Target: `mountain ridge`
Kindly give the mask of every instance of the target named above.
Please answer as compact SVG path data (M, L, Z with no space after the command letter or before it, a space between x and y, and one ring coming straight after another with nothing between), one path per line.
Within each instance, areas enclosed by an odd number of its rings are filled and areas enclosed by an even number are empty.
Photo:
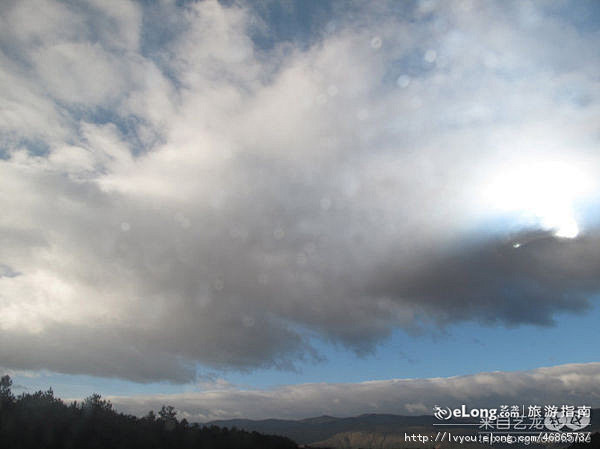
M433 425L440 422L432 415L403 415L368 413L356 416L344 417L337 417L325 415L300 419L266 419L260 420L244 419L216 420L205 423L208 425L216 425L220 427L234 427L241 430L254 431L267 434L283 436L291 439L300 445L309 445L315 447L329 447L339 449L353 449L357 448L374 449L385 449L409 446L414 447L414 443L406 445L402 444L404 433L431 434L437 432L440 428ZM470 423L472 419L453 419L453 431L459 431L465 434L472 433L473 427L459 425ZM592 425L584 431L596 432L600 430L600 425L592 419ZM591 416L600 416L600 409L594 409ZM530 448L537 447L532 444Z

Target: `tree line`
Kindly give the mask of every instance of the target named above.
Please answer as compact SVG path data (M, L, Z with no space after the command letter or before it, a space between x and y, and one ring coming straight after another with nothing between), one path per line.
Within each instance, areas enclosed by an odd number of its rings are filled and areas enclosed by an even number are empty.
M297 445L289 438L214 426L206 426L196 423L190 424L184 419L178 420L176 410L171 406L163 406L156 414L152 411L142 418L116 412L109 401L94 393L83 401L67 404L55 396L52 390L23 393L17 396L12 393L12 381L7 374L0 379L0 448L13 449L72 449L163 449L167 448L222 449L297 449Z

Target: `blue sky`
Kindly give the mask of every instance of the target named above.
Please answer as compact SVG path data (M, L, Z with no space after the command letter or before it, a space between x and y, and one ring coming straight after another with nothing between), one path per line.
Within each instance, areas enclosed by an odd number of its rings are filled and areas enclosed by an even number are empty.
M465 385L494 382L494 397L475 387L467 393L472 402L549 396L567 401L591 398L599 405L597 331L600 258L598 116L600 112L599 51L600 11L597 2L352 1L176 2L47 2L11 1L0 6L0 114L0 205L5 212L0 221L0 367L14 377L17 392L52 387L61 397L78 398L98 391L132 414L168 400L187 418L341 415L366 412L423 413L442 398L454 401ZM257 396L265 406L251 407Z

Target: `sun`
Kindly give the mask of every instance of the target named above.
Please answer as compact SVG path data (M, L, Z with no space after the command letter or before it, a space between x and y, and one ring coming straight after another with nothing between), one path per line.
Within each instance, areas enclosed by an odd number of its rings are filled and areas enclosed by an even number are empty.
M561 223L556 229L554 235L558 237L567 238L576 238L579 234L579 227L575 220L569 219Z
M484 190L484 197L487 207L497 212L513 214L518 221L528 225L535 225L552 232L556 237L571 239L576 238L580 233L580 225L577 220L576 205L593 188L588 176L573 164L559 161L528 161L518 164L514 164L496 172Z

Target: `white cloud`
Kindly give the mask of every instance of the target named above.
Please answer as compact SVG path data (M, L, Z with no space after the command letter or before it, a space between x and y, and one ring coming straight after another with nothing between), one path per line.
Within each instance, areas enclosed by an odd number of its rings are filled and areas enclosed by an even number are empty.
M116 396L109 398L119 411L141 415L167 404L176 407L182 416L191 421L205 422L210 420L239 418L256 419L299 419L323 415L342 417L359 415L365 413L387 413L407 415L432 415L434 405L453 408L465 404L470 408L495 407L502 405L558 405L567 404L597 407L600 403L600 363L588 363L556 366L525 371L483 373L472 375L444 378L414 379L398 379L357 383L330 384L326 383L292 385L267 390L217 389L168 395Z
M127 73L118 65L124 62L117 60L107 53L97 44L83 43L63 43L55 45L44 47L37 51L33 56L33 60L40 77L48 92L58 100L72 104L97 105L109 104L122 93L126 86L126 79L122 76Z
M105 45L121 50L138 51L141 36L142 26L142 7L138 3L128 0L90 0L86 2L91 6L91 14L96 14L97 10L104 16L99 20L98 31L100 38Z
M334 30L306 46L284 43L265 49L251 39L256 13L242 6L225 7L213 1L178 7L168 2L145 8L127 3L119 16L114 2L80 6L40 1L46 21L40 29L28 3L8 2L1 7L14 24L1 30L0 110L3 135L0 165L0 265L18 276L0 276L0 359L11 369L38 369L121 377L142 381L165 379L181 382L193 379L196 363L219 368L291 367L296 359L318 357L308 343L306 333L366 352L393 330L471 319L508 324L549 324L557 313L585 311L589 296L598 290L598 237L591 219L582 238L567 242L520 235L538 243L512 248L511 229L486 234L498 211L479 194L507 161L546 158L574 161L585 176L597 178L598 54L593 37L537 7L538 21L515 25L519 10L488 2L465 11L445 2L415 11L410 22L380 6L362 6L360 17L341 14ZM520 225L529 217L525 216L507 217ZM574 214L587 215L574 199ZM373 36L381 38L382 46L372 47ZM397 85L400 75L411 80ZM574 57L576 47L586 58ZM526 225L540 226L535 218Z

